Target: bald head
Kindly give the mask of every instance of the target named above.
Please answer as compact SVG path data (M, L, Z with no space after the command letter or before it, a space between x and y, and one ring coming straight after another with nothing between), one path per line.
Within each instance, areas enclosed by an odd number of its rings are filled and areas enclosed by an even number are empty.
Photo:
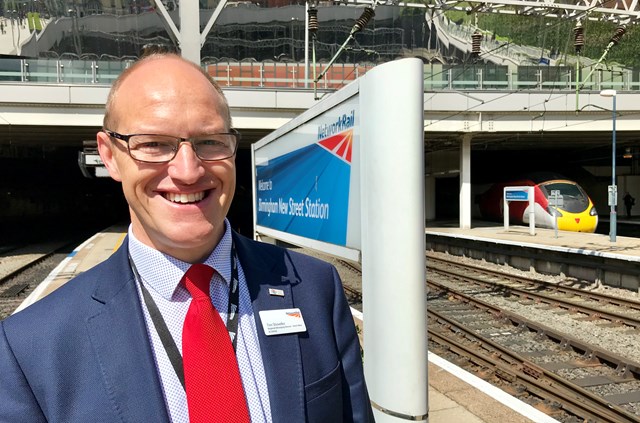
M149 55L137 61L130 67L123 71L113 83L106 102L103 128L117 128L119 121L119 112L122 107L123 98L122 91L140 89L140 82L151 89L158 88L165 89L174 78L186 78L197 80L203 78L210 84L213 89L212 93L218 97L219 107L217 111L225 121L227 129L232 126L228 103L222 90L216 82L199 66L173 53L159 53Z

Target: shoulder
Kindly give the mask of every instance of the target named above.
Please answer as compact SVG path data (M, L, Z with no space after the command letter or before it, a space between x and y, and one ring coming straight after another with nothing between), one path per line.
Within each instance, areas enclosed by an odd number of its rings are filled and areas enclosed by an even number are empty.
M285 248L276 245L253 240L238 234L234 234L234 239L237 244L239 254L250 254L253 259L258 258L264 260L264 264L273 264L290 262L307 266L330 269L334 267L330 264L317 258L301 253L289 248Z
M334 266L322 260L282 247L255 241L242 237L237 237L236 240L238 256L246 278L250 285L259 284L271 284L276 285L289 284L294 291L302 291L312 294L333 296L340 292L341 280Z
M14 328L19 331L32 330L36 333L45 333L45 329L55 331L56 327L70 327L82 317L90 315L96 311L97 302L93 299L101 281L117 284L116 275L122 280L122 269L117 263L120 255L116 253L105 261L86 271L76 276L49 294L17 313L4 319L5 327L9 332ZM119 273L114 269L120 269Z

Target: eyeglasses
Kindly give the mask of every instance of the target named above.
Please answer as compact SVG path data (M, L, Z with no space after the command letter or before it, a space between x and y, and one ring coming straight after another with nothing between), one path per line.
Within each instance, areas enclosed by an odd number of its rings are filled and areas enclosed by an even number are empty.
M129 155L135 160L148 163L167 163L174 159L182 142L189 142L192 146L197 157L203 161L218 161L232 157L236 152L240 138L240 133L234 129L230 129L231 132L200 135L195 137L185 138L156 134L122 134L106 129L102 129L106 134L113 138L121 140L127 143Z

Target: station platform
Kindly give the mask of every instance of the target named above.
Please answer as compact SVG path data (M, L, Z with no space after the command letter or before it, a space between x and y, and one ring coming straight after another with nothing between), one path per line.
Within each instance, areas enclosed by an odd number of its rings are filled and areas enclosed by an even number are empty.
M484 222L472 222L471 228L463 229L458 227L459 223L450 221L432 222L425 228L426 235L433 234L473 240L493 240L500 243L539 248L564 252L612 258L629 261L640 261L640 238L616 235L615 242L610 241L610 235L562 231L556 231L552 229L535 228L533 236L528 226L510 225L507 230L501 225ZM640 227L640 220L619 220L618 225L634 225ZM601 220L600 225L609 223Z
M629 219L618 222L618 236L612 237L608 234L596 233L583 233L542 228L514 225L507 227L495 223L473 222L470 228L458 228L458 222L431 222L425 229L427 250L445 252L455 256L463 256L498 264L503 264L520 270L562 277L566 280L582 285L604 290L609 289L623 289L633 292L640 293L640 220ZM599 223L608 229L608 221Z
M429 412L428 421L432 423L492 423L499 422L522 423L531 422L550 423L558 421L436 355L428 352L428 400ZM16 312L38 300L80 273L92 267L105 259L121 245L126 234L126 227L111 227L95 235L79 246L63 260L18 308ZM427 231L449 232L454 236L492 236L500 231L495 228L472 229L466 231L449 227L430 227ZM519 240L529 239L526 234L509 233L500 235L507 241L521 242ZM355 324L361 324L359 311L353 310ZM587 238L575 238L571 237L576 242L586 242ZM565 245L571 236L563 234ZM545 237L538 236L536 242L542 241ZM599 237L593 235L581 234L587 237Z

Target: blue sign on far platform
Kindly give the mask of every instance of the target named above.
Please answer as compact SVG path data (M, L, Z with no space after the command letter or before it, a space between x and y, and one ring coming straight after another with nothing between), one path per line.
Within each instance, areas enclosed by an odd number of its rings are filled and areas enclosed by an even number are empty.
M529 200L528 193L527 191L523 191L517 190L519 191L506 191L505 194L505 198L506 200L515 201L527 201Z

